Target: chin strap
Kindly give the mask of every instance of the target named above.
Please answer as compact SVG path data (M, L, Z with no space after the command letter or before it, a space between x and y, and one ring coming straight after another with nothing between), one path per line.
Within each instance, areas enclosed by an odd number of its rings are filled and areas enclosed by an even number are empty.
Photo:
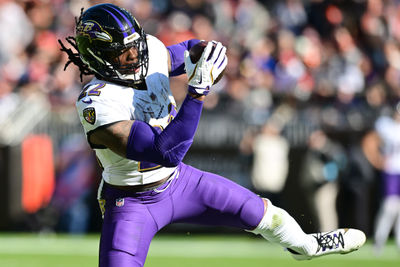
M125 80L108 78L102 77L96 74L94 75L99 79L111 82L119 85L124 86L130 87L139 90L147 90L147 86L145 81L143 80L142 82L138 83L133 82L133 80Z

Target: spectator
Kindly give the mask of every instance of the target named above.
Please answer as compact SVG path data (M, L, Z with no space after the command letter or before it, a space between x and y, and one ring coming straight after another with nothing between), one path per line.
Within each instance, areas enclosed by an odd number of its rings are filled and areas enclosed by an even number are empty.
M336 200L339 188L337 182L339 177L343 171L345 166L346 158L345 152L341 146L332 140L321 130L317 130L310 134L308 145L308 149L304 157L304 161L302 166L300 175L301 185L310 206L317 218L318 229L322 231L333 229L338 226L338 214L336 208Z
M32 40L34 33L34 29L32 23L18 2L7 0L0 0L0 27L1 31L0 38L0 66L12 60L25 50L28 45Z
M289 145L287 140L281 135L282 127L281 122L274 120L269 120L263 125L260 133L256 135L252 144L253 156L253 160L251 178L252 184L256 192L261 196L269 198L275 203L282 205L281 193L284 187L288 173L289 165L288 154L289 156Z

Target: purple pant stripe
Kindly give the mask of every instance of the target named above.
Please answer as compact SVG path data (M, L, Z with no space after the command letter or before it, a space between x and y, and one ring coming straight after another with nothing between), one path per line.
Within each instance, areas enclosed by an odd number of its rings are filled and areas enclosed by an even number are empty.
M100 267L122 267L143 266L151 240L158 230L171 223L188 223L217 226L221 225L246 229L254 229L262 218L264 210L263 201L257 195L225 178L214 174L201 171L181 163L178 167L180 171L178 177L171 181L169 185L162 185L160 189L167 187L165 191L158 193L151 191L139 193L130 193L106 187L104 193L106 200L106 211L104 219L100 248ZM123 205L118 200L119 206L115 205L118 198L124 198Z

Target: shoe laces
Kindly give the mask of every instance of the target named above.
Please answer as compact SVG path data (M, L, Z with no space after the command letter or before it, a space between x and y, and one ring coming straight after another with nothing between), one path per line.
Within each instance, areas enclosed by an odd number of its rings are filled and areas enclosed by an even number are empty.
M313 236L316 240L318 244L318 247L317 252L319 252L322 248L322 252L323 251L339 248L340 245L343 249L344 247L344 239L342 234L340 231L336 232L334 231L330 231L332 232L322 233L317 233Z

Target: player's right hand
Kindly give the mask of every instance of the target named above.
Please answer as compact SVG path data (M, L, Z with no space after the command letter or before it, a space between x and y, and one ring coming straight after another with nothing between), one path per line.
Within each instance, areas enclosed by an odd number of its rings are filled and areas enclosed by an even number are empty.
M186 50L184 54L185 60L185 67L188 78L189 92L202 95L208 95L210 88L213 84L215 79L222 73L226 66L228 61L226 55L226 47L219 42L213 41L208 43L203 52L200 58L196 63L192 63L190 58L189 51ZM215 49L212 48L215 44Z

